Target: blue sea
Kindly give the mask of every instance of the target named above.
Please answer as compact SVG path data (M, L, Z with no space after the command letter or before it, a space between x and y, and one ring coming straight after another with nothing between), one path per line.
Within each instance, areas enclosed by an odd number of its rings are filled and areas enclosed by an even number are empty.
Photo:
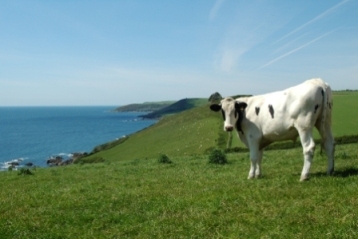
M156 120L143 120L137 116L144 113L136 112L128 112L124 113L112 112L115 107L111 106L98 106L94 107L0 107L0 170L7 170L9 162L18 162L22 165L29 163L45 168L47 159L53 156L69 156L73 153L78 152L91 152L95 146L117 139L135 132L154 124Z

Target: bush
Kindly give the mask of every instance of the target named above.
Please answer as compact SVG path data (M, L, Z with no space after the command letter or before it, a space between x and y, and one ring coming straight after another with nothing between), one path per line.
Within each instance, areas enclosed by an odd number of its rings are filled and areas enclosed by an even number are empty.
M218 149L213 149L209 155L209 163L218 164L226 164L228 163L226 155L222 150Z
M160 163L164 163L165 165L165 163L169 164L173 163L172 162L167 155L163 154L162 153L159 157L158 162Z
M20 168L19 173L18 171L18 175L33 175L33 174L29 168Z
M87 164L98 163L102 163L106 160L104 158L100 157L90 157L86 158L81 158L73 162L76 164Z

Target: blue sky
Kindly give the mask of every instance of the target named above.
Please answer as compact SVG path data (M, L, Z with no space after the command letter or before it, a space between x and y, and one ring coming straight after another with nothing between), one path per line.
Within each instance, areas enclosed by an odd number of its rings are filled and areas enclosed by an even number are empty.
M120 105L149 101L178 100L183 98L202 97L208 98L216 90L224 96L239 94L260 94L284 89L310 78L321 77L330 84L333 90L347 89L358 89L358 0L306 0L298 1L276 0L182 0L178 1L156 0L81 1L77 0L46 1L26 0L1 0L0 5L0 106L55 105Z

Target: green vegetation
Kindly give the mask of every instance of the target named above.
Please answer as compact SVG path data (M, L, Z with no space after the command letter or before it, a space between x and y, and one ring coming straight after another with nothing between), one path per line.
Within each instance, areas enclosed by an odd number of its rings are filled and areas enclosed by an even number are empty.
M358 99L358 92L334 92L333 132L337 137L335 174L331 177L326 176L326 158L317 149L311 171L311 180L299 184L299 178L302 167L302 150L297 142L294 148L292 142L278 144L265 152L262 165L263 175L262 179L246 180L249 167L248 151L233 138L232 149L226 149L226 155L221 151L227 147L228 136L223 130L221 115L209 111L208 105L200 106L173 115L165 116L156 124L130 136L124 140L103 144L87 157L81 158L78 164L62 167L0 172L0 239L30 238L142 238L358 238L358 200L357 195L358 173L357 121L358 113L353 106ZM207 161L217 148L221 156L225 155L228 164L212 164ZM168 159L174 163L157 163Z
M118 145L122 143L127 139L129 138L125 136L121 138L113 141L102 144L97 146L93 149L92 153L95 153L100 151L107 150L114 147L114 146Z
M127 160L151 158L155 158L159 155L163 153L167 155L171 158L180 156L197 155L205 153L208 149L218 147L218 143L225 148L227 137L222 128L221 116L209 110L207 105L198 107L179 113L165 117L155 124L135 134L129 136L124 142L113 147L107 150L101 151L88 157L98 156L110 161ZM220 135L223 139L218 139Z
M358 178L358 150L356 144L337 146L336 174L332 177L325 176L326 159L316 152L310 182L299 183L299 175L302 168L302 153L300 148L285 150L273 150L265 152L263 163L263 178L256 180L246 180L249 164L247 153L227 155L229 163L224 165L208 164L206 155L176 157L173 164L158 164L157 159L141 159L93 164L77 165L36 170L33 176L18 176L16 171L0 173L1 186L0 195L0 234L2 239L33 238L170 238L356 238L358 234L358 199L356 194Z
M337 92L333 92L334 97L333 100L333 132L335 136L354 135L358 134L358 114L357 110L358 96L358 91L341 91Z
M172 162L167 155L163 154L162 153L158 159L159 164L160 163L167 164L171 164Z
M216 164L226 164L228 163L226 154L225 154L223 150L219 149L213 149L209 154L209 163Z
M73 163L78 164L83 164L87 163L85 164L101 163L105 161L106 160L98 156L93 156L95 157L86 158L88 159L80 158L74 161L76 162Z

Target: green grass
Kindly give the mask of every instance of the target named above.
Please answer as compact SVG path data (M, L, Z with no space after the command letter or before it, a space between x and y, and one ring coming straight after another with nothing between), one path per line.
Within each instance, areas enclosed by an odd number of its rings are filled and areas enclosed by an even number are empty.
M302 168L302 154L299 148L281 151L265 151L263 166L263 179L247 180L249 161L246 153L228 154L229 164L223 165L208 164L208 155L174 157L171 164L159 164L156 158L102 163L33 170L33 175L18 175L16 171L0 173L1 186L0 191L0 238L188 238L356 238L358 234L358 199L356 194L358 181L358 150L356 144L337 146L336 175L332 177L325 176L326 159L316 153L311 172L311 181L299 183L299 175Z
M109 149L90 156L91 157L98 156L110 161L126 160L152 158L156 157L164 153L170 157L183 156L202 154L210 148L216 147L218 143L220 133L222 132L221 120L218 115L208 110L208 106L202 106L173 115L167 116L162 119L154 125L135 134L129 136L124 142ZM225 144L225 137L223 144Z
M340 136L347 135L358 134L358 110L356 110L358 102L358 91L351 92L333 92L333 117L332 122L333 132L335 136Z

